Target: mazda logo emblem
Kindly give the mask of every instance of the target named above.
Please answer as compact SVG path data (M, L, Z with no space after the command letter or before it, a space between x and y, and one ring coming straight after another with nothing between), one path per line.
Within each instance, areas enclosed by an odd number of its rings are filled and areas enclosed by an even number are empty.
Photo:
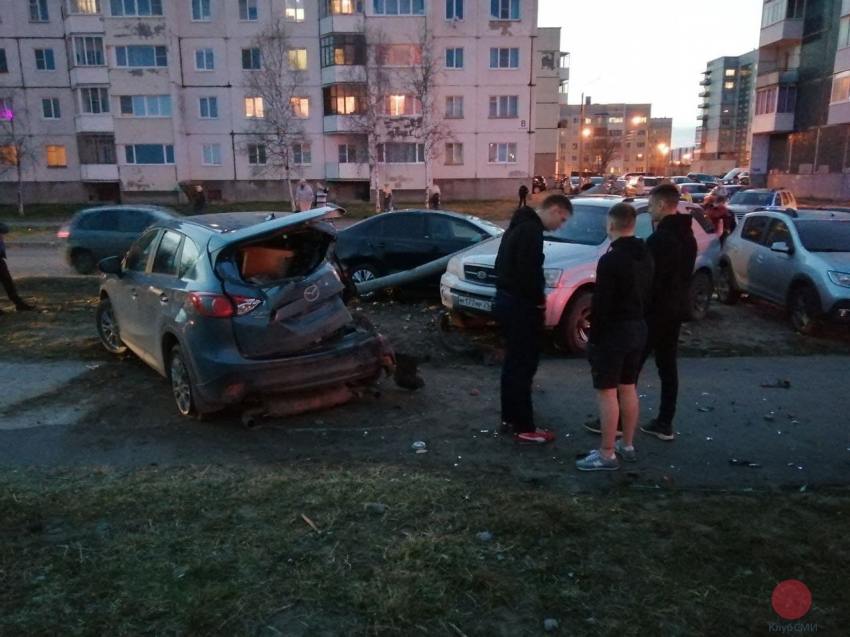
M304 290L304 299L310 303L314 302L318 299L320 295L320 291L317 285L313 284L308 287Z

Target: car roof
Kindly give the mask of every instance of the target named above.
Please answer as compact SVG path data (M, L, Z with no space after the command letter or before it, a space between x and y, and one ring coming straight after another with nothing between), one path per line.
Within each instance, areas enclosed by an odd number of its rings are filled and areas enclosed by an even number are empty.
M387 214L394 215L401 213L422 213L434 215L440 215L468 221L479 224L491 226L495 225L493 223L474 215L447 210L438 210L413 208L409 209L396 210L390 213L381 213L365 218L349 227L354 227L368 221L371 221L380 218Z
M571 198L571 203L592 206L605 207L607 208L614 204L622 202L630 203L643 204L649 200L645 197L627 197L620 195L597 194L599 195L592 195L578 196Z
M105 205L83 208L77 214L86 214L99 211L109 211L132 210L163 213L176 217L176 211L167 207L147 204L134 205L132 204L116 204L114 205Z

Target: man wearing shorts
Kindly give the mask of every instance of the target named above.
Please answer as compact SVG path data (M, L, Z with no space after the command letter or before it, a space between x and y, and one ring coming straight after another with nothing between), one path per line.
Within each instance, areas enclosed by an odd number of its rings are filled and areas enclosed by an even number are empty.
M643 241L635 237L636 211L630 204L620 203L610 208L607 218L607 230L611 243L609 250L597 263L596 281L591 308L591 326L588 350L594 388L597 393L602 437L601 446L576 462L577 469L584 471L618 470L617 454L630 463L637 460L633 442L638 420L639 403L636 385L647 337L645 317L650 299L653 279L653 259ZM622 422L623 429L622 440L616 441L618 420Z

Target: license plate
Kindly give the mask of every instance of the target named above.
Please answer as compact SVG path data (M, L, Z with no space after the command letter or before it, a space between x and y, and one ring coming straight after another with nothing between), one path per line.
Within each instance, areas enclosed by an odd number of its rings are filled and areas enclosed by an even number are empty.
M462 296L457 296L457 305L485 312L492 312L492 302L488 300L485 300Z

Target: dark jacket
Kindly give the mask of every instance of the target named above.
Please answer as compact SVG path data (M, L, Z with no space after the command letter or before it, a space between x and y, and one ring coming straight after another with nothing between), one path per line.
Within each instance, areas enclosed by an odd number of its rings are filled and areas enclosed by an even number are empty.
M545 284L543 272L543 224L536 212L530 207L525 206L517 209L512 218L509 226L502 238L495 264L498 289L537 305L545 305Z
M627 336L625 326L629 324L643 324L649 306L652 290L654 269L653 258L643 241L634 237L621 237L612 243L607 253L601 257L597 265L596 280L591 309L591 328L589 338L591 344L598 345L602 344L615 347L619 338Z
M679 322L686 319L689 302L690 283L697 254L697 243L692 230L692 219L690 215L676 213L666 217L659 223L654 232L647 240L646 244L654 259L655 269L651 302L648 317L649 321L655 323Z
M519 188L518 192L520 197L525 197L528 195L529 191L528 187L524 184L522 184Z
M0 259L6 258L6 250L3 235L9 233L9 227L0 221Z

